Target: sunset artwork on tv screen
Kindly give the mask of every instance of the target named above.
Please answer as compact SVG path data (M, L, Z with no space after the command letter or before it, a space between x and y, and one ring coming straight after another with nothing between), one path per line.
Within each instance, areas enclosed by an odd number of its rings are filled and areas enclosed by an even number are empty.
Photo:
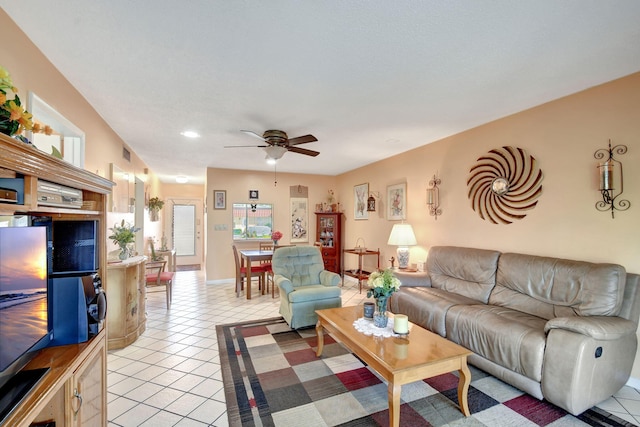
M47 244L45 227L0 227L0 341L2 342L0 352L0 373L6 369L19 358L33 348L48 332L47 297Z

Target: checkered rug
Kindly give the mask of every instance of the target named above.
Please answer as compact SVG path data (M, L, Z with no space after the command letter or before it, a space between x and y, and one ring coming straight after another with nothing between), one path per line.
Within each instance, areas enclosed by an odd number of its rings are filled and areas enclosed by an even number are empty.
M387 426L389 417L386 382L363 362L330 336L325 336L323 354L319 359L315 355L317 337L314 329L291 330L282 317L229 325L216 326L228 414L229 426ZM633 425L595 407L576 417L553 405L536 399L471 366L472 380L468 395L471 417L464 417L457 405L458 376L447 374L402 386L400 421L401 426L550 426L603 426L616 427Z

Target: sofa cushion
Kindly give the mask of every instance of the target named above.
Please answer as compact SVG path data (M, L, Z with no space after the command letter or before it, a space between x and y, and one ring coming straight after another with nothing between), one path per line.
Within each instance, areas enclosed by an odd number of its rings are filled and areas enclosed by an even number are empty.
M495 288L489 299L490 304L511 308L546 319L558 317L603 315L608 316L616 316L620 312L626 277L625 269L621 266L613 264L600 264L512 253L505 253L500 256Z
M481 305L458 305L450 308L447 313L446 322L447 338L467 348L477 354L491 361L536 381L541 381L546 337L544 329L547 320L504 307Z
M476 300L440 289L425 287L406 287L402 286L399 291L393 294L390 303L392 312L406 314L411 322L440 335L446 338L446 333L445 316L450 307L460 304L477 304Z
M495 278L500 252L488 250L445 246L435 246L430 249L427 259L427 267L432 287L455 293L486 303L495 284Z

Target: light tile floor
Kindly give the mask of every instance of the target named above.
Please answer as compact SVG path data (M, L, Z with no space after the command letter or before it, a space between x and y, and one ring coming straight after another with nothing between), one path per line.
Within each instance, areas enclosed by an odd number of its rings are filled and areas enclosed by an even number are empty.
M109 352L107 364L108 372L108 414L109 426L150 426L154 427L175 426L228 426L215 325L278 316L279 298L272 299L270 295L259 296L255 283L252 300L246 300L244 296L236 297L232 283L206 285L203 271L177 272L172 307L166 310L164 290L148 292L147 307L147 330L138 340L126 348ZM630 387L624 387L616 396L602 403L600 407L632 423L640 424L640 392ZM359 294L356 281L346 281L341 293L344 306L361 304L366 297L366 292Z

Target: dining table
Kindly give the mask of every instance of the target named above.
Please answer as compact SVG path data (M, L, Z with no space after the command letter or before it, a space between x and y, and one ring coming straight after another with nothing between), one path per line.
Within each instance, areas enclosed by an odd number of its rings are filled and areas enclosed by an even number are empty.
M247 282L246 289L246 298L251 300L251 278L252 274L251 269L252 262L271 261L273 254L273 250L246 249L239 251L241 259L241 267L246 267L246 278ZM238 297L241 290L237 286L236 291ZM262 291L264 294L264 285Z

